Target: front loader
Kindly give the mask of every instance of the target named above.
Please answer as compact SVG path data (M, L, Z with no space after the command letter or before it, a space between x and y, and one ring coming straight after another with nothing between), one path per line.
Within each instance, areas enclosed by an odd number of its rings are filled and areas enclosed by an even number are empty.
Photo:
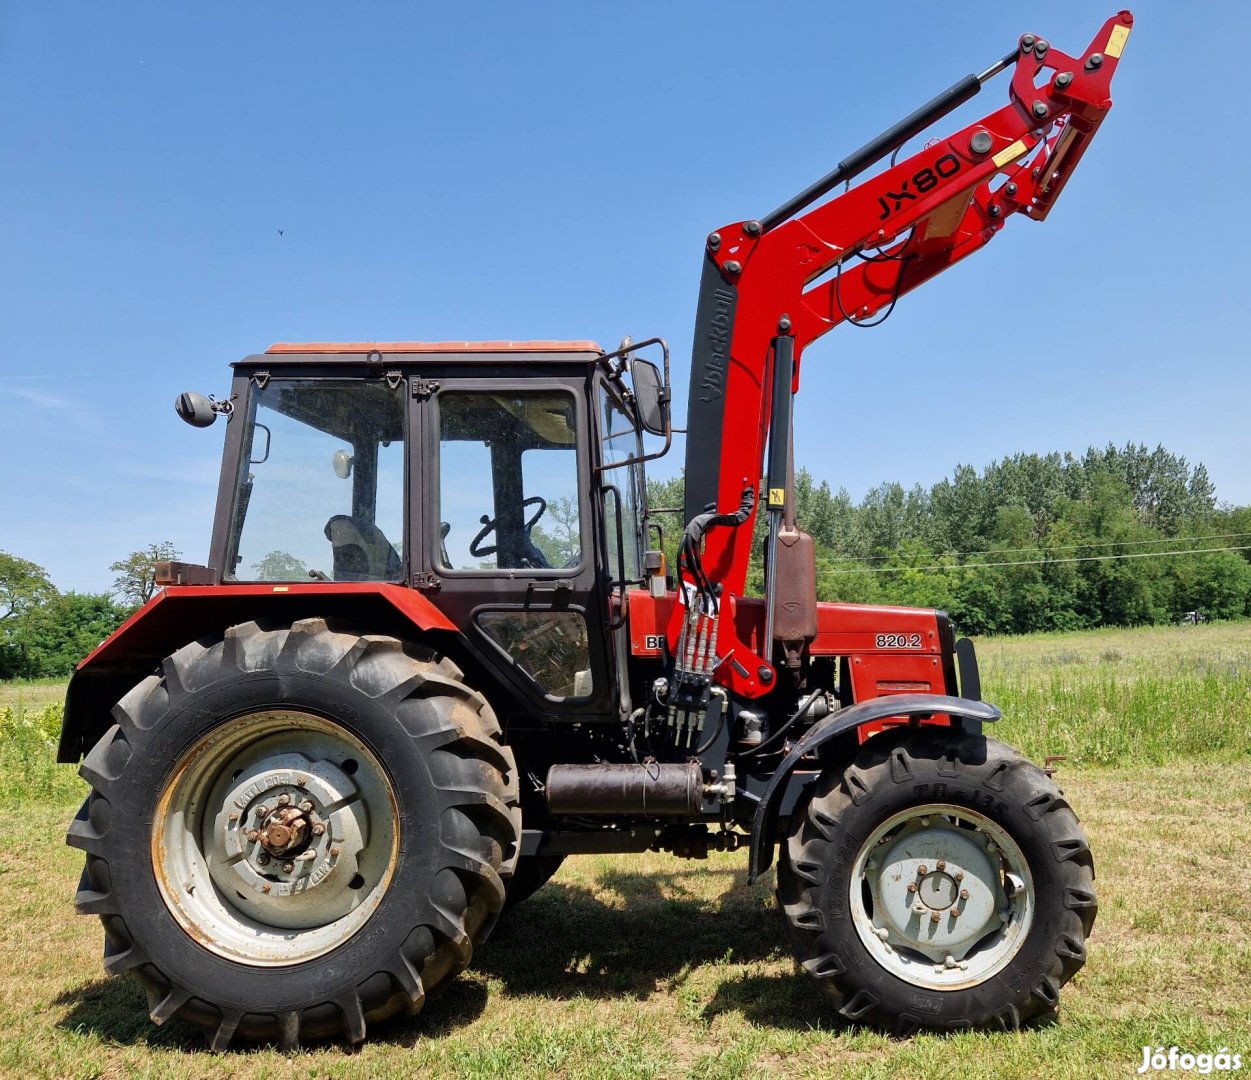
M666 565L662 508L647 507L644 465L670 448L670 350L658 337L606 353L591 341L288 343L238 361L226 396L180 395L176 411L196 427L227 419L219 495L207 565L163 564L159 594L80 664L70 684L58 760L77 763L92 789L67 836L86 856L76 907L103 921L106 972L135 974L156 1023L177 1015L203 1028L215 1050L237 1043L364 1039L369 1024L414 1011L466 966L505 908L522 902L571 854L664 850L686 858L745 847L751 880L774 863L783 928L801 967L844 1018L897 1031L1019 1025L1055 1010L1061 988L1083 964L1096 906L1092 857L1074 813L1048 774L984 732L1001 714L981 699L975 652L942 611L817 602L813 544L794 519L792 411L805 347L841 322L873 326L911 290L990 241L1014 215L1044 220L1110 107L1110 84L1133 21L1126 11L1108 20L1085 53L1070 57L1032 34L985 71L957 83L769 215L727 225L707 237L691 361L684 504L674 566ZM1000 109L898 161L902 147L1006 70L1010 101ZM757 514L767 514L764 597L744 594Z

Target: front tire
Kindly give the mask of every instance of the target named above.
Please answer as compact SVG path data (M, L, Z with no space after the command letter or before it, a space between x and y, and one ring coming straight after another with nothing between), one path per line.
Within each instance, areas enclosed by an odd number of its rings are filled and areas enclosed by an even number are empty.
M102 918L106 973L132 972L145 988L155 1023L176 1015L204 1028L215 1051L238 1041L273 1041L288 1049L304 1040L365 1038L366 1024L422 1008L426 996L461 972L498 917L519 849L520 815L515 762L486 699L465 685L456 666L389 638L337 632L319 618L271 629L252 623L231 627L219 641L186 645L122 699L114 711L115 725L90 752L80 770L93 789L69 832L68 843L87 852L77 909Z
M946 1030L995 1025L1008 1030L1056 1008L1061 987L1082 967L1096 910L1092 857L1077 818L1051 779L1016 751L1002 743L948 729L907 729L871 738L848 767L826 773L796 809L778 867L778 893L788 937L799 963L845 1018L909 1033L920 1028Z

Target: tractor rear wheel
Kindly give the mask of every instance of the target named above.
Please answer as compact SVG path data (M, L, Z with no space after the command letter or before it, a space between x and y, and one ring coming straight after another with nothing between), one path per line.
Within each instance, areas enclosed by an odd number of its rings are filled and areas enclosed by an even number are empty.
M825 774L795 811L778 869L778 897L796 959L845 1018L909 1033L919 1028L946 1030L997 1025L1008 1030L1055 1009L1061 987L1082 967L1096 910L1091 853L1076 816L1053 781L1014 749L995 741L949 729L907 729L873 737L846 768Z
M456 666L391 638L338 632L318 618L268 630L253 622L232 627L219 640L185 646L125 696L113 712L116 724L89 753L80 770L92 789L67 838L87 853L77 910L102 918L106 973L132 972L145 989L155 1023L176 1015L204 1028L215 1051L238 1041L271 1041L289 1049L304 1040L365 1038L366 1023L421 1009L427 995L461 972L498 917L519 849L520 817L515 763L488 703L465 684Z

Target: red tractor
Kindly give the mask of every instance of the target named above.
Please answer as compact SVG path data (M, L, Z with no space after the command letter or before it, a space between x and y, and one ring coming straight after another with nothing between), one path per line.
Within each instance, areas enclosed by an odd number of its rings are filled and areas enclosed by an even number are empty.
M1073 811L1047 774L982 731L1001 714L981 699L974 649L939 611L817 602L812 541L793 521L791 412L805 346L841 322L872 323L912 289L988 242L1013 215L1044 219L1110 107L1110 83L1133 22L1125 11L1108 20L1084 55L1068 56L1031 34L982 74L963 79L768 216L727 225L708 236L691 362L683 531L670 574L657 509L646 507L643 465L670 446L669 350L659 338L606 353L590 341L282 344L236 363L228 397L180 396L178 414L199 427L228 418L209 565L165 564L161 592L80 665L69 686L59 760L78 763L92 789L67 838L87 856L76 906L104 923L106 972L135 974L157 1023L176 1015L202 1027L217 1050L239 1041L363 1040L367 1024L417 1009L467 965L503 910L536 890L570 854L662 850L686 857L746 846L751 880L766 872L778 847L777 894L785 931L800 965L845 1018L902 1031L1017 1025L1055 1009L1061 988L1083 964L1096 907L1091 853ZM1000 110L896 163L899 148L1008 69L1011 98ZM744 596L756 513L767 513L764 598ZM890 154L889 165L854 187L850 182Z

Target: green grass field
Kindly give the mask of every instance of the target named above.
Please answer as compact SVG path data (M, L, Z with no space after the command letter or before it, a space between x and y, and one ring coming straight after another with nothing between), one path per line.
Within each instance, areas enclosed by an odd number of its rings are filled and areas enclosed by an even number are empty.
M988 697L1006 708L999 735L1036 755L1068 753L1059 778L1085 823L1095 853L1101 905L1087 965L1065 992L1059 1021L1020 1033L893 1039L839 1022L794 971L772 900L772 877L746 887L742 852L686 863L661 854L571 859L547 887L503 921L475 959L475 966L417 1019L381 1026L359 1052L331 1046L286 1056L270 1049L210 1056L197 1033L176 1021L159 1030L147 1021L142 992L131 981L102 979L98 923L72 913L81 855L63 846L63 832L84 790L72 769L51 764L60 686L0 686L0 902L8 916L0 926L0 1074L28 1077L172 1076L349 1077L403 1076L566 1077L909 1076L971 1078L1133 1076L1147 1044L1204 1053L1227 1047L1251 1060L1251 637L1251 624L1056 635L979 642Z

